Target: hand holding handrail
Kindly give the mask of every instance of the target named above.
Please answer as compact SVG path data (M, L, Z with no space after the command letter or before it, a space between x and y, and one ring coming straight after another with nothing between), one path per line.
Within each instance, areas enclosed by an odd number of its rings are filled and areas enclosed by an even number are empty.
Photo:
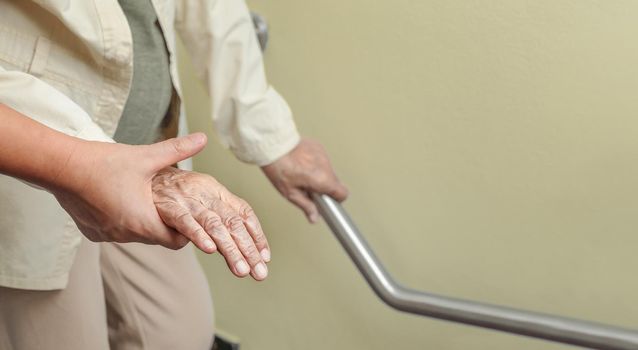
M597 349L620 350L638 350L638 331L557 316L453 298L408 289L396 283L384 268L342 206L327 195L312 194L313 198L327 224L376 294L388 305L400 311L503 331L558 342Z

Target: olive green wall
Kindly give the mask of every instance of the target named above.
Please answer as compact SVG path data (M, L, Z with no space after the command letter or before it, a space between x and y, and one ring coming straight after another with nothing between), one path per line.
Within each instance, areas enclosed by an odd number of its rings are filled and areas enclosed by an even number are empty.
M391 272L407 286L445 294L617 324L638 327L638 2L578 0L413 1L257 0L248 3L271 22L271 41L265 58L270 80L290 102L302 133L321 140L326 146L342 179L350 186L352 195L346 206ZM278 196L257 168L241 164L213 141L196 162L196 168L213 175L252 204L262 220L274 251L268 280L264 283L233 278L219 256L201 257L212 286L219 327L240 337L244 350L323 349L560 349L564 347L540 341L394 312L374 296L324 225L309 226L299 212ZM193 129L211 131L206 97L183 59L187 108Z

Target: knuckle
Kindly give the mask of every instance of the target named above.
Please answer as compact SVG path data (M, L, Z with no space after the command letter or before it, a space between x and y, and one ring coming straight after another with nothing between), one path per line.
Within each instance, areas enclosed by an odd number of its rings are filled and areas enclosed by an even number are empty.
M286 199L290 201L290 202L297 203L300 205L302 205L304 201L303 202L304 197L303 196L300 192L296 191L291 191L285 195Z
M174 139L171 143L171 145L176 153L179 155L185 153L186 146L185 145L183 140L178 139Z
M216 215L208 215L205 219L204 224L204 228L209 232L218 232L220 228L224 226L220 217Z
M336 187L331 190L329 194L333 197L338 200L343 200L347 197L348 193L348 191L344 188L340 187Z
M160 215L163 215L167 213L170 213L172 208L173 208L172 203L172 202L160 200L159 196L161 195L161 191L154 190L156 191L153 191L154 204L157 210Z
M267 240L263 232L260 232L255 235L255 244L259 246L264 246L268 244Z
M333 182L333 177L324 171L319 171L315 176L315 183L318 185L325 185L329 184Z
M232 215L227 217L224 219L224 225L232 232L240 231L244 228L243 224L243 220L240 216L236 215Z
M247 224L251 229L251 233L255 238L256 241L265 241L265 234L258 219L256 217L252 217L247 220Z
M198 225L196 227L192 227L191 230L192 235L199 238L204 238L202 237L207 236L204 229Z
M238 259L241 255L237 247L233 241L229 239L226 239L221 242L220 248L224 253L227 258L234 260Z
M202 231L203 231L201 227L198 227L194 225L193 226L189 225L190 226L185 227L181 230L179 230L179 231L190 239L200 239L203 233Z
M253 265L261 261L261 258L259 253L254 245L250 245L242 250L244 255L251 265Z
M187 221L188 217L190 214L188 211L184 210L178 210L174 215L173 221L183 223Z
M248 219L248 224L252 227L252 231L255 236L256 239L260 241L265 241L265 234L258 219L256 217L252 217Z
M240 210L241 215L245 218L251 217L256 215L253 209L246 203L242 203Z

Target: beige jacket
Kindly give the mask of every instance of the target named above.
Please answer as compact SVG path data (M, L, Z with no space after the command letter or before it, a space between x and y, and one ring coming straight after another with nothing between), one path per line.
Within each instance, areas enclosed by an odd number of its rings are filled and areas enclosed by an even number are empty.
M56 130L85 139L111 142L129 92L132 74L132 39L126 18L116 0L0 0L0 102ZM291 150L300 140L287 104L266 81L260 52L246 5L242 0L152 0L169 48L172 80L179 96L180 91L175 52L175 32L179 33L192 58L198 74L210 92L213 103L212 119L221 140L241 160L260 165L269 163ZM50 193L35 189L13 178L0 175L0 285L14 288L47 290L64 288L81 234Z

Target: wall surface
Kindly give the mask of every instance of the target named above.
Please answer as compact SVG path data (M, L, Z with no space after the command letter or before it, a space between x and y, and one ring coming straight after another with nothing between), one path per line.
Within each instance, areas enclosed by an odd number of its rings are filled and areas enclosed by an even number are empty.
M271 22L271 42L265 57L270 80L290 102L301 132L324 142L342 179L350 186L352 195L346 206L389 269L405 285L429 291L638 328L638 19L638 2L629 0L505 0L483 1L453 0L418 1L256 0L248 3ZM211 282L219 327L240 337L244 350L383 349L561 349L569 347L394 312L377 300L324 225L309 226L297 210L281 199L257 168L240 163L213 141L206 151L196 159L196 168L213 175L252 204L262 220L274 251L268 280L263 283L233 278L219 256L201 257ZM187 107L192 129L212 132L207 99L184 58L183 67Z

